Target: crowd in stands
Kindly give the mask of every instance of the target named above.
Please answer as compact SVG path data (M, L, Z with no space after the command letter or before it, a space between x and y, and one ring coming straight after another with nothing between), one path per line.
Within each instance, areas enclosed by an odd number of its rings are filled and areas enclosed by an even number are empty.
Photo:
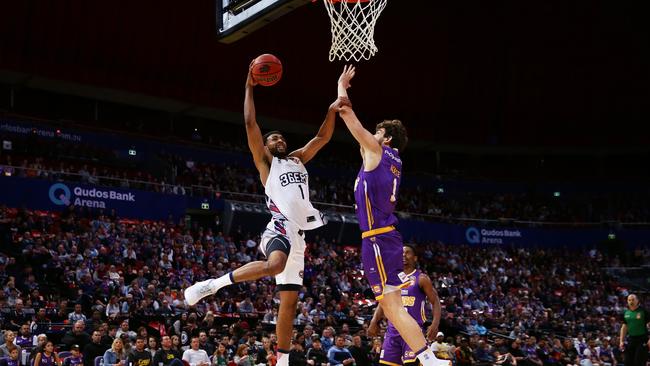
M98 211L87 211L73 206L61 213L31 211L0 207L0 238L3 242L0 258L0 313L5 342L0 348L0 355L9 363L26 348L35 366L50 365L59 359L66 364L92 366L96 359L114 366L162 364L166 366L179 366L185 361L192 366L219 365L274 365L275 325L279 300L272 279L229 286L195 307L188 307L183 298L183 288L208 277L217 277L234 268L258 258L258 237L236 232L229 237L208 228L184 227L182 223L126 220ZM557 250L492 247L473 247L435 243L417 245L421 268L431 276L443 303L441 332L432 346L440 357L452 359L456 365L613 365L621 357L616 341L627 291L602 269L620 265L624 259L596 250ZM351 365L377 365L384 330L376 337L368 336L367 327L375 306L360 268L358 248L318 240L308 245L303 287L300 293L291 358L291 365ZM648 260L649 250L638 250L634 255Z
M11 150L0 150L0 176L8 175L85 183L155 191L163 193L226 198L262 202L263 189L255 169L245 163L229 162L228 164L194 160L169 153L160 152L145 163L118 156L115 152L86 144L61 141L41 143L34 138L18 138L14 136L0 136L13 142ZM435 187L431 180L414 178L401 188L398 210L414 214L424 215L434 220L498 220L503 219L540 222L595 223L610 221L633 222L650 222L649 197L624 192L617 194L574 194L570 196L555 197L547 193L444 192L444 181ZM310 176L311 201L350 207L354 204L351 188L357 166L341 169L339 164L335 174L319 174L312 172ZM330 156L319 170L318 160L313 161L317 171L328 171ZM243 157L248 155L244 152L239 152Z

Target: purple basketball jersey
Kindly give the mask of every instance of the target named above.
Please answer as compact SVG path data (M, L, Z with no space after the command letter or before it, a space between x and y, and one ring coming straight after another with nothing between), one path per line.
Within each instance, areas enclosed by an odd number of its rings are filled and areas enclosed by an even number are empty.
M382 146L382 156L379 164L373 171L365 171L362 165L355 182L354 192L356 205L356 212L359 222L360 228L362 232L378 228L394 225L397 223L397 219L393 213L396 205L401 178L402 162L399 156L398 151L387 146Z
M383 351L380 357L380 363L391 365L399 365L408 364L416 361L417 357L414 351L408 346L392 323L389 321L382 349ZM418 282L421 271L417 268L414 272L408 275L409 281L408 287L401 288L402 301L405 308L421 327L426 319L425 311L426 295L419 286Z
M411 315L421 327L426 320L425 307L427 296L419 286L418 282L421 271L417 269L412 273L407 275L409 279L409 286L401 289L402 302L409 315ZM393 324L389 320L387 331L398 333Z

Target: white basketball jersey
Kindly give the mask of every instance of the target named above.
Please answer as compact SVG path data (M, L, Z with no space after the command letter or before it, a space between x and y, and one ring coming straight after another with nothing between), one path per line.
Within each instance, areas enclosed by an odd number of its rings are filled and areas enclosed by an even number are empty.
M265 186L265 192L268 198L267 204L272 213L274 218L280 214L300 228L302 230L311 230L319 227L325 224L322 214L312 206L309 196L308 173L301 161L299 159L290 157L286 159L281 159L273 157L268 177Z

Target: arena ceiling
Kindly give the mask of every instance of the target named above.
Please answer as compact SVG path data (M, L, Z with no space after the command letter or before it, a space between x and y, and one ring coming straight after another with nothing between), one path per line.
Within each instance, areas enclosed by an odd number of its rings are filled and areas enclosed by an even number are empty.
M648 12L637 3L586 0L540 2L522 1L471 1L391 0L378 23L375 37L380 50L375 58L358 64L358 73L350 93L357 112L368 125L382 118L402 118L416 139L437 143L520 146L578 146L645 145L649 136L638 131L649 120L650 74L650 22L646 21ZM302 7L233 44L220 44L215 37L215 5L212 0L189 1L153 0L125 1L42 0L38 1L4 1L0 6L0 74L5 83L38 87L186 113L208 114L218 111L237 117L242 104L245 75L249 61L260 53L273 53L282 59L285 69L284 79L277 85L257 92L258 113L283 120L317 124L335 95L335 84L343 63L330 63L327 59L330 41L329 20L320 0Z

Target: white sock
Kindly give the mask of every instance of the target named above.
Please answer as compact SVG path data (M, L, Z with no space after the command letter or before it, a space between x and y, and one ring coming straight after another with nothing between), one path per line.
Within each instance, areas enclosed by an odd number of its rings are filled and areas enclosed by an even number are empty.
M289 364L289 355L285 353L279 352L277 354L278 359L276 365L277 366L288 366Z
M210 286L214 291L215 293L222 288L232 284L234 283L232 279L232 272L230 272L218 278L213 280L210 282Z
M431 349L427 347L427 349L419 354L417 357L420 362L423 366L429 366L436 365L437 358L436 358Z

